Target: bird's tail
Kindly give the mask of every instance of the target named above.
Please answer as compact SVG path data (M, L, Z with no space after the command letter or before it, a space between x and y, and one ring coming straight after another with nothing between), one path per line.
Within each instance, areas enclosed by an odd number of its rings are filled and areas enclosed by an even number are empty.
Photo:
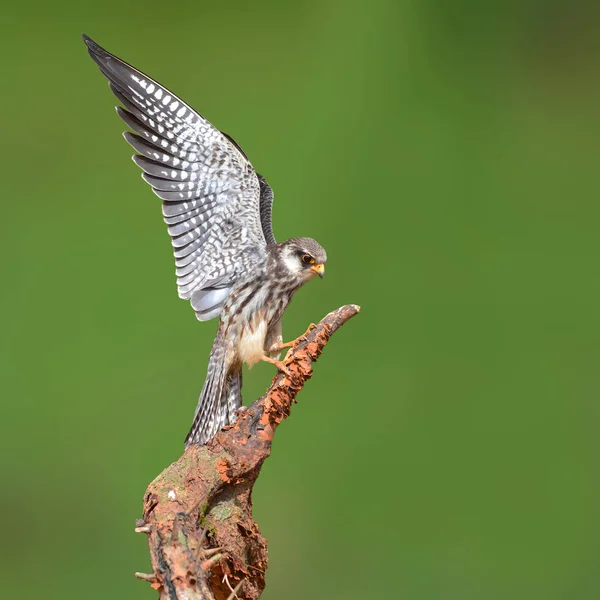
M222 427L232 423L242 402L241 394L242 378L242 372L241 367L232 367L226 363L226 350L219 331L211 352L209 360L207 375L198 403L195 413L192 426L186 438L185 443L186 448L193 444L206 444Z

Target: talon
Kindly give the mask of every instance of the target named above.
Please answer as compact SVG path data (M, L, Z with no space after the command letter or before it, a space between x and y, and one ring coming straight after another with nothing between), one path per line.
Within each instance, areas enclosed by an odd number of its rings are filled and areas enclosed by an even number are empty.
M277 368L277 369L288 377L291 377L291 372L288 366L282 361L275 361L271 364L274 364Z
M285 343L283 342L277 342L273 343L269 349L269 352L278 353L287 348L291 348L295 346L303 336L303 335L296 338L295 339Z
M277 360L269 357L265 355L262 358L263 361L268 362L276 366L278 370L284 374L289 378L291 378L292 374L288 366L282 361Z
M293 347L297 340L293 340L293 341L286 343L276 343L272 344L268 351L270 353L279 353L284 349Z

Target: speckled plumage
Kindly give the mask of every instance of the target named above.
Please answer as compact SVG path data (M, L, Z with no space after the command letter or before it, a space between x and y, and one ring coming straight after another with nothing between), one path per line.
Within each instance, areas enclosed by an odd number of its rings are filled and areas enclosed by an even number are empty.
M156 81L104 50L89 38L83 36L90 55L107 78L111 89L124 107L117 107L118 114L135 133L125 132L124 137L137 153L132 159L143 169L142 177L163 201L163 214L173 244L179 296L190 301L198 319L202 321L220 316L220 323L210 356L207 376L186 443L206 443L222 426L232 423L241 404L241 369L244 362L251 365L267 356L273 357L272 345L281 341L281 316L296 290L316 274L321 274L327 256L319 244L309 238L294 238L278 245L273 235L271 219L273 192L264 178L257 174L241 149L232 138L216 129L192 108Z

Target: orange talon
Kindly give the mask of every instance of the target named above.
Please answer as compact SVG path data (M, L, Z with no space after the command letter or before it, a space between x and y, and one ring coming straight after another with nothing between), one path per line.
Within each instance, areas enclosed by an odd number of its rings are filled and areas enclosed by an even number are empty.
M271 364L277 367L277 369L288 377L293 376L288 366L282 361L276 360L264 355L262 358L262 360Z

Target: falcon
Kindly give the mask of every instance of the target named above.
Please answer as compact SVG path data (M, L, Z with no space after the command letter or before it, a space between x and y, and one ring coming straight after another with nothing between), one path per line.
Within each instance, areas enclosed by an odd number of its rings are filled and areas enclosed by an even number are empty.
M222 427L233 423L241 406L242 364L252 365L265 360L285 372L285 366L278 359L280 352L295 342L283 343L281 318L294 293L305 283L317 275L323 277L327 258L325 250L313 239L300 237L277 243L272 230L273 191L265 179L256 172L239 145L231 137L217 129L186 103L156 81L108 52L84 34L83 39L90 55L109 82L110 88L121 104L116 111L133 132L124 133L125 140L137 151L132 160L143 170L142 177L162 201L162 212L173 244L179 297L190 301L198 320L205 321L219 317L219 325L209 359L206 379L196 409L192 426L185 440L186 446L207 443Z

